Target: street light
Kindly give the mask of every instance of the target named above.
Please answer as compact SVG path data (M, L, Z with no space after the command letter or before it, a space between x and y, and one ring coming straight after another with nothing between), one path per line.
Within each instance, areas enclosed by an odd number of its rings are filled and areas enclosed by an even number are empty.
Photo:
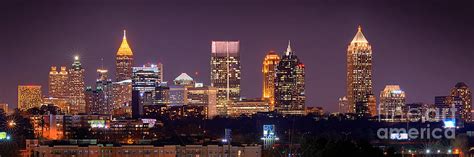
M15 123L12 119L11 121L9 121L8 125L9 127L13 127L16 126L16 121Z

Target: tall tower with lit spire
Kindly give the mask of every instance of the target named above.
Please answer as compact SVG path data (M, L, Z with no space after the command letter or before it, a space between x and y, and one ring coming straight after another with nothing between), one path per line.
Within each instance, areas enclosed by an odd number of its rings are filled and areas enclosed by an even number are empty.
M133 58L133 53L127 41L126 34L126 29L123 32L123 39L121 44L116 54L116 81L113 86L113 95L114 93L113 100L114 108L120 108L129 105L132 99L132 91L131 80L132 76Z
M76 114L81 113L85 113L85 95L84 90L85 92L85 88L84 77L85 79L84 71L85 71L81 64L78 56L74 56L74 61L69 70L69 94L71 102L70 111L71 113Z
M116 54L116 80L117 82L125 80L130 80L132 76L133 57L133 53L127 41L126 34L126 30L124 30L123 35L123 39L121 44Z
M347 96L350 112L355 113L359 116L365 116L370 115L370 110L372 107L368 104L374 104L369 102L369 97L373 95L372 86L372 50L371 46L363 34L360 25L357 32L355 36L348 46L347 51Z
M276 71L275 73L275 68L278 64L280 60L280 56L273 51L270 51L265 57L264 59L262 68L263 80L262 99L264 100L268 100L270 105L270 110L272 111L274 110L274 106L275 100L274 101L275 81L275 77Z
M305 66L292 51L290 42L289 41L287 49L285 53L281 58L275 70L275 90L274 94L275 104L275 109L279 112L283 114L301 115L304 114L305 108L305 102L306 98L305 93Z

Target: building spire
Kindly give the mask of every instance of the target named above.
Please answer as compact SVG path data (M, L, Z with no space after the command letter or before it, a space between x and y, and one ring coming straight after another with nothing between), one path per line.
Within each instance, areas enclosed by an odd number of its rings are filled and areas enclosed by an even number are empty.
M127 41L126 36L126 30L123 30L123 39L121 44L117 52L117 56L133 56L133 53Z
M351 44L354 43L368 43L368 42L362 32L362 28L359 24L358 29L358 30L356 34L351 42Z
M123 39L126 40L126 30L124 28L123 33Z
M289 55L292 51L291 46L291 42L289 39L288 43L287 52L286 50L286 55Z

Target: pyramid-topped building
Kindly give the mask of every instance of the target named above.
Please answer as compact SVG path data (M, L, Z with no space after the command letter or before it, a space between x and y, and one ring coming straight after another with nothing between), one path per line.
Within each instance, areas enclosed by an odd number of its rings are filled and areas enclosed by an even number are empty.
M351 113L356 113L359 117L368 116L374 116L376 113L376 103L369 98L373 97L372 80L372 51L371 46L364 36L362 32L362 28L359 26L356 34L351 42L348 46L347 51L347 96L349 108Z
M133 56L133 52L130 47L127 41L126 34L126 30L124 30L122 43L121 44L117 52L117 56Z
M368 43L368 42L364 35L363 36L361 25L360 27L359 25L358 30L356 34L351 42L351 44L354 43Z
M116 80L119 81L127 80L131 79L132 74L133 58L133 53L127 41L126 34L126 30L124 30L123 39L121 44L117 52L116 57Z

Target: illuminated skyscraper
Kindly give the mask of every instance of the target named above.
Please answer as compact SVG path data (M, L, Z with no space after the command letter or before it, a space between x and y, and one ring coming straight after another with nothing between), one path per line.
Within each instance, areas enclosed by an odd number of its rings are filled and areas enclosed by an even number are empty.
M22 85L18 86L18 109L21 110L25 111L31 108L36 107L40 107L42 103L42 97L41 86L37 85Z
M85 93L86 110L88 114L112 114L114 108L113 101L113 85L111 80L107 78L108 74L108 70L107 70L103 68L97 70L98 74L98 78L96 82L96 86L94 87L87 87Z
M217 115L216 106L217 89L213 87L207 86L198 86L196 85L195 87L191 87L187 88L187 99L188 106L200 106L205 108L205 114L206 118L211 118Z
M65 98L69 96L68 93L68 73L65 66L61 66L59 72L57 71L57 67L52 65L51 70L49 73L48 88L48 96L50 97L61 98Z
M367 104L369 111L369 116L376 116L377 114L377 105L376 98L374 94L368 94L367 96L367 100L368 100Z
M116 78L117 82L131 79L132 75L133 57L133 53L127 41L126 36L126 32L124 29L123 39L121 44L117 52L116 57Z
M131 102L132 98L132 86L131 81L132 75L133 57L133 53L127 41L126 36L126 32L124 29L123 35L123 39L121 44L116 54L116 82L113 83L113 94L114 94L113 98L114 108L120 108L128 106Z
M76 56L75 55L74 62L69 70L69 94L71 102L70 111L72 114L85 113L85 94L84 96L85 86L84 79L85 77L84 70L81 64L78 56Z
M400 89L399 85L386 85L384 89L380 94L380 99L379 114L384 117L389 121L398 120L398 116L399 117L403 116L406 99L405 92Z
M305 69L304 65L298 58L294 53L291 48L290 42L289 41L287 50L281 59L276 68L275 89L275 109L279 112L285 114L294 114L301 115L305 114L305 102L306 98L305 93Z
M118 82L114 82L112 83L113 89L113 100L114 108L120 108L125 106L129 106L131 101L132 95L131 91L132 87L132 81L130 80L126 80Z
M211 86L218 89L217 98L217 110L218 114L223 115L227 115L227 106L233 101L240 99L240 91L241 69L240 58L239 45L239 41L212 41L211 66Z
M270 111L274 111L274 107L275 99L274 101L275 81L275 77L276 73L275 70L280 60L280 58L274 51L270 51L265 57L263 64L262 70L263 76L263 82L262 99L270 101L269 102L270 107Z
M86 113L89 114L109 114L112 112L103 113L104 110L102 109L107 109L105 99L104 101L105 96L104 92L101 88L97 87L95 88L88 86L85 90L85 103Z
M461 108L462 108L460 112L461 116L462 119L467 122L471 121L471 114L472 98L472 94L469 88L465 83L461 82L460 82L455 85L455 86L451 91L450 95L452 96L450 97L458 97L461 101L462 105Z
M365 116L370 115L369 102L369 96L373 94L372 89L372 51L371 46L364 36L362 32L360 25L358 31L353 39L349 45L347 49L347 97L349 104L350 109L352 113L356 113L358 117L359 116Z
M143 115L143 106L148 105L153 105L155 98L155 92L156 88L160 82L160 73L157 65L152 64L148 64L141 67L133 67L132 84L132 115L135 119Z
M137 90L141 93L148 92L154 92L161 79L160 76L160 72L158 67L154 64L147 64L140 67L133 67L132 84L132 86L133 90Z
M345 96L338 99L338 112L341 113L350 113L349 110L348 101L346 97Z

